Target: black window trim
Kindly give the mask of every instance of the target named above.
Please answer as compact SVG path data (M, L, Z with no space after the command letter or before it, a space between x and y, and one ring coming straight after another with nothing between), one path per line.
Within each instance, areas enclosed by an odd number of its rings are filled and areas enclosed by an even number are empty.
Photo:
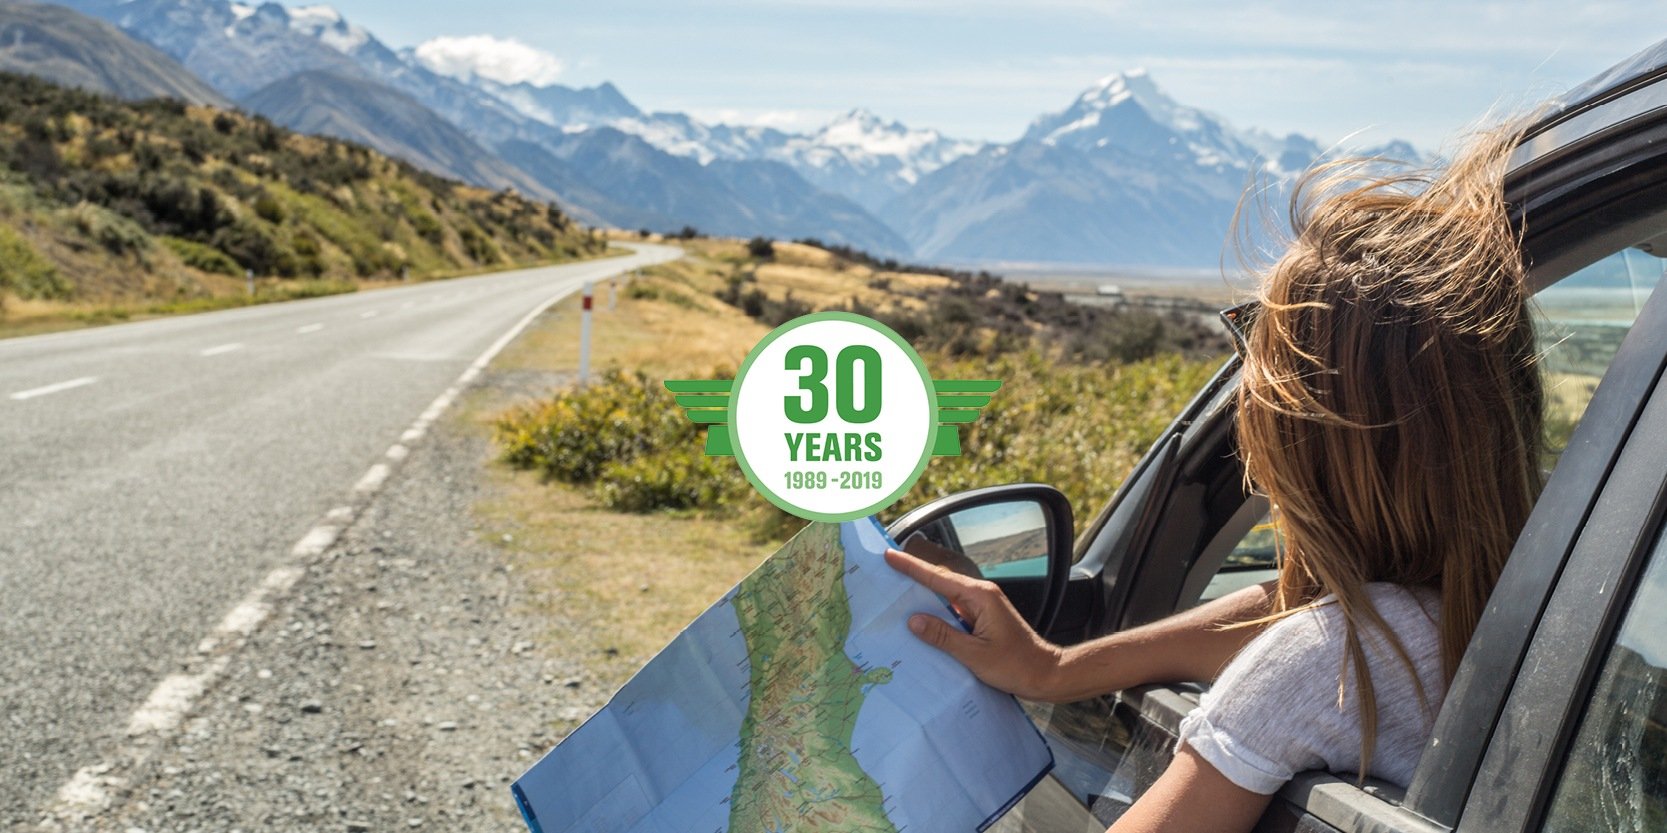
M1509 695L1460 820L1461 830L1491 833L1537 830L1561 775L1563 764L1618 628L1628 610L1637 578L1661 541L1663 513L1667 508L1667 430L1667 391L1657 381L1638 422L1645 430L1633 430L1556 585L1526 654L1522 671ZM1667 315L1667 291L1652 297L1656 325Z

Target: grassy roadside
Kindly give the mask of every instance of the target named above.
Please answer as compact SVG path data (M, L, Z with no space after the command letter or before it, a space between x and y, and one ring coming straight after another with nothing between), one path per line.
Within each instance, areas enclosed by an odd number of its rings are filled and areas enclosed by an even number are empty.
M1187 348L1198 336L1189 326L1130 318L1077 319L1080 312L1018 287L976 282L953 293L945 276L874 268L810 246L777 243L774 256L760 260L738 242L700 239L684 243L690 257L646 270L643 277L617 288L616 306L610 310L608 286L598 286L594 315L593 390L627 390L641 382L601 380L609 368L642 373L651 389L665 378L710 378L729 375L773 323L813 309L854 308L922 330L915 342L936 374L954 378L1005 378L1009 385L980 422L965 432L963 458L941 458L904 502L909 505L973 486L1029 480L1058 483L1085 510L1104 501L1155 435L1215 367L1225 344ZM698 440L673 438L671 446L638 458L625 480L707 480L721 489L722 500L642 512L614 511L602 481L569 484L553 479L548 469L517 470L500 461L483 471L492 497L477 507L487 536L516 552L531 581L556 588L582 621L595 623L609 673L620 682L771 551L792 527L751 490L721 488L739 475L728 466L698 469ZM495 361L489 378L537 380L536 389L479 391L464 402L471 429L492 432L507 421L537 427L571 378L578 359L579 300L571 297L533 325ZM602 426L579 428L568 437L627 436L637 430L628 398L601 407ZM1123 334L1155 326L1150 343L1130 343Z
M398 280L378 279L348 280L306 280L263 278L256 281L255 295L249 296L244 279L204 274L196 278L196 294L186 297L101 303L97 302L4 298L5 315L0 316L0 339L28 336L178 315L185 315L332 295L385 289L410 284ZM611 246L605 253L589 258L567 258L438 272L414 278L414 282L426 282L571 263L602 258L628 256L631 250Z
M588 489L543 481L538 474L492 463L482 471L490 497L476 507L484 537L517 554L517 569L525 571L524 580L558 589L566 615L591 623L599 643L597 673L612 686L621 683L701 611L776 548L774 544L757 544L739 524L694 513L635 515L600 508ZM661 379L697 367L734 366L768 329L710 296L703 297L659 279L645 278L618 292L616 308L609 309L607 284L598 285L593 324L593 368L632 367ZM579 301L577 295L558 304L526 330L492 363L491 376L568 380L578 361ZM470 429L488 433L501 411L523 397L478 387L463 400L461 412ZM697 275L703 267L695 260L686 260L665 268Z

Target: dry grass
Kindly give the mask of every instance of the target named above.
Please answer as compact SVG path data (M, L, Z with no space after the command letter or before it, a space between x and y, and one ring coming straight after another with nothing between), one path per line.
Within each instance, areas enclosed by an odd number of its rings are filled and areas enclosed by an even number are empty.
M637 279L638 292L655 291L659 297L633 298L631 288L620 286L615 309L609 310L609 286L598 284L593 313L592 370L598 373L610 367L640 370L652 378L675 378L708 372L717 367L737 368L748 350L764 336L768 329L699 289L715 280L709 266L693 263L678 265L690 275L690 285L680 286L676 281L653 276ZM572 371L578 364L581 298L576 296L566 299L502 353L495 363L496 368ZM722 286L722 277L715 277L716 285Z
M560 591L566 613L592 623L601 641L597 650L616 649L617 657L600 670L621 682L774 549L753 543L742 524L690 515L617 513L600 508L585 489L541 481L536 474L493 464L485 474L492 497L477 507L486 535L520 553L530 580ZM607 285L599 285L594 305L592 369L598 373L611 366L641 370L652 378L700 376L717 367L735 368L767 329L712 297L710 288L723 286L722 268L705 259L690 258L671 266L677 278L647 277L637 280L639 292L653 290L658 296L634 298L621 287L615 309L609 310ZM492 371L572 371L577 365L580 302L577 295L557 305L498 356ZM505 404L472 396L465 403L464 415L484 432Z
M610 669L622 676L635 670L756 565L775 547L752 544L738 525L725 521L665 515L627 515L599 509L584 490L540 482L535 474L494 466L487 474L494 497L477 507L486 531L502 545L524 553L518 562L528 573L525 580L560 590L565 615L589 622L600 639L599 651L617 650L617 667Z

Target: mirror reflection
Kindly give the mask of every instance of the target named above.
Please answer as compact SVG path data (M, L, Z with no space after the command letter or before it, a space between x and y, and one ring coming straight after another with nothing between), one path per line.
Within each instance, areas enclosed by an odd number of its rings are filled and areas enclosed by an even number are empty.
M1040 502L1026 500L991 503L960 510L927 525L903 542L904 549L966 574L988 578L1041 577L1046 575L1048 564L1048 518Z

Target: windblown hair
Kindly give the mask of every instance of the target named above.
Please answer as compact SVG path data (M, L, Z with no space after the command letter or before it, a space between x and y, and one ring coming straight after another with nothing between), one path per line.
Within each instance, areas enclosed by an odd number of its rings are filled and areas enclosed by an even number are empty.
M1502 130L1477 137L1443 169L1384 174L1381 159L1321 165L1301 181L1291 201L1292 244L1263 277L1257 316L1250 326L1237 407L1237 439L1249 486L1269 498L1285 541L1270 621L1306 609L1330 594L1346 621L1345 642L1363 720L1361 773L1366 773L1375 746L1377 705L1361 639L1369 629L1382 635L1417 682L1408 653L1370 602L1365 583L1388 582L1439 589L1441 656L1449 683L1541 487L1543 391L1519 234L1508 221L1502 175L1518 134ZM1339 704L1347 692L1347 673L1339 682Z

